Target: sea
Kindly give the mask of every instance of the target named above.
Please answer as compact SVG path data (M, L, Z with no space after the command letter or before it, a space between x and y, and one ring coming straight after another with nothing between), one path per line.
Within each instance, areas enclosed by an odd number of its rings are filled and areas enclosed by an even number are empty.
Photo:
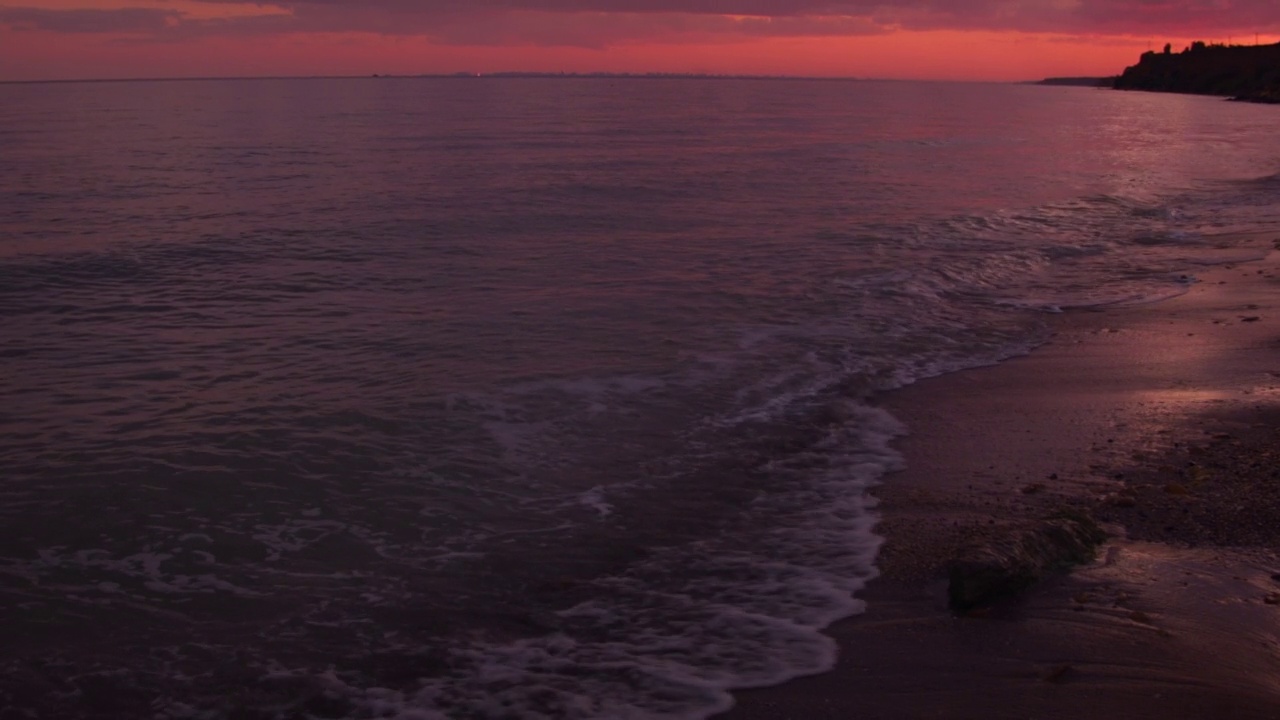
M572 77L295 79L0 84L0 496L0 716L14 718L529 720L704 719L731 706L732 691L828 670L838 650L822 628L865 609L858 592L878 574L875 488L905 464L893 441L909 431L876 400L921 378L999 362L1042 345L1056 312L1167 300L1186 291L1205 267L1262 258L1280 234L1280 116L1275 108L1213 98L1029 85L815 80Z

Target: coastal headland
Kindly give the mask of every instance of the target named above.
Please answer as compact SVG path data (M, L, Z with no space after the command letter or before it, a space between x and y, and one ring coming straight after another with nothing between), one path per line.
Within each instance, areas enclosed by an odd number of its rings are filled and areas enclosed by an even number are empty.
M1280 104L1280 44L1251 46L1206 44L1198 41L1180 52L1174 52L1167 44L1162 52L1145 52L1137 64L1128 68L1115 80L1114 88L1124 90L1139 90L1227 96L1244 101Z
M912 431L897 444L908 464L877 489L885 545L878 563L883 573L866 591L867 612L828 628L842 649L833 671L771 688L744 691L722 720L980 718L1224 718L1262 720L1280 715L1280 251L1262 261L1207 269L1186 295L1162 303L1071 312L1058 316L1052 341L1029 355L996 365L925 380L881 399ZM948 573L956 558L975 547L1000 547L1009 538L1063 512L1093 518L1109 535L1090 562L1047 575L1028 589L961 613L948 606Z

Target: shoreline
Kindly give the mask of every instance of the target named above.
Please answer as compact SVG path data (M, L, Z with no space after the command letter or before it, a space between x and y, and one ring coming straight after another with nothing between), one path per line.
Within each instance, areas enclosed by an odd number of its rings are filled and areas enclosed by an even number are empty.
M878 402L912 430L894 445L906 457L907 469L892 474L873 492L880 499L881 575L861 594L868 611L827 628L842 650L834 670L769 688L736 691L736 708L715 717L724 720L875 718L1110 718L1280 718L1280 554L1280 393L1280 251L1261 261L1208 268L1187 294L1160 303L1069 312L1055 319L1053 338L1029 356L925 380L882 396ZM1111 534L1093 562L1047 579L1015 597L961 617L947 609L947 565L960 549L1064 508L1088 511Z

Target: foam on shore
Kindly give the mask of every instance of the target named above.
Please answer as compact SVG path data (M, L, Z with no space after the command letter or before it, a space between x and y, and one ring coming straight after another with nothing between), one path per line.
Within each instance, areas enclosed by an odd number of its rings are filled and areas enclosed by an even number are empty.
M868 613L830 629L843 651L832 673L770 689L744 692L725 720L844 717L855 711L874 718L993 716L1073 719L1084 716L1188 718L1222 716L1263 720L1280 713L1280 619L1271 603L1278 600L1276 546L1222 546L1176 531L1179 512L1168 513L1174 531L1164 544L1125 539L1124 511L1107 502L1132 479L1134 463L1160 469L1216 434L1238 444L1229 451L1256 459L1239 461L1234 478L1268 470L1262 453L1275 451L1274 427L1253 427L1280 408L1280 367L1276 364L1280 318L1280 253L1261 262L1210 270L1187 295L1159 304L1060 315L1053 340L1026 358L928 380L886 396L884 404L908 423L913 433L899 443L908 465L879 488L886 545L879 561L885 575L867 588ZM1109 509L1114 537L1096 564L1035 588L1024 597L983 617L956 619L946 610L944 568L949 552L1003 523L1037 515L1064 504ZM1214 503L1236 496L1206 491L1169 502Z

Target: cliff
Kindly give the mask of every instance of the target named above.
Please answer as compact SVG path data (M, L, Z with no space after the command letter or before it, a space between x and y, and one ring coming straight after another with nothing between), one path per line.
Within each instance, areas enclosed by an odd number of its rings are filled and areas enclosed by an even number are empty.
M1114 84L1116 89L1156 91L1229 96L1235 99L1259 102L1280 103L1280 45L1246 46L1207 45L1198 42L1181 52L1173 54L1167 45L1163 53L1147 52L1142 55L1138 64L1127 68Z

